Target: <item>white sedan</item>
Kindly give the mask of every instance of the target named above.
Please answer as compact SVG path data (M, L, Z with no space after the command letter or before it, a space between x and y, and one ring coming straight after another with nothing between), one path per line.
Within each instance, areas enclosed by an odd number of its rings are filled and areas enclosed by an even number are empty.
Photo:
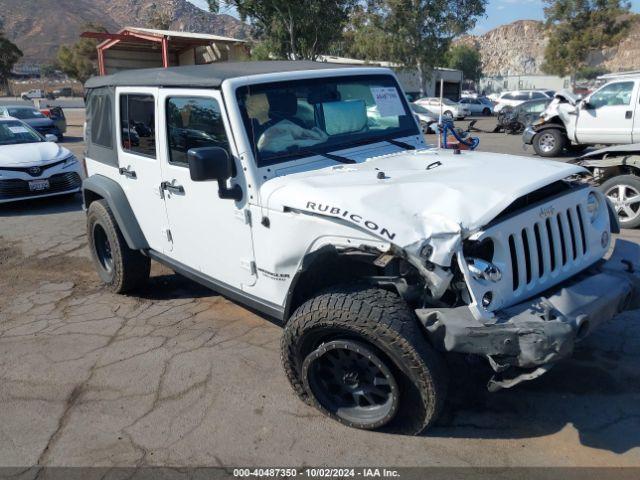
M43 137L30 127L19 120L12 118L0 118L0 203L59 195L70 194L80 191L84 173L79 161L69 150L56 144L57 137L50 135Z
M430 126L438 123L438 118L429 111L423 107L415 103L410 103L410 107L417 119L421 127L423 133L435 133L435 130Z
M466 107L457 102L444 98L441 105L439 98L431 97L417 99L414 103L424 108L437 117L442 113L443 117L447 117L453 119L463 119L471 114L470 110Z

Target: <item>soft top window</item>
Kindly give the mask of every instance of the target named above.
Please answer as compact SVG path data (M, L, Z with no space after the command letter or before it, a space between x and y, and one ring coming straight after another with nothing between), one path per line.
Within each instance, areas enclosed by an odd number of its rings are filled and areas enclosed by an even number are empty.
M416 124L402 91L393 77L389 75L360 75L340 77L318 78L247 86L238 89L236 94L247 132L259 166L271 165L315 154L320 154L392 138L419 134Z
M90 125L89 135L90 134L90 142L110 149L113 148L112 128L113 116L113 107L110 95L106 92L94 92L90 97L89 105Z

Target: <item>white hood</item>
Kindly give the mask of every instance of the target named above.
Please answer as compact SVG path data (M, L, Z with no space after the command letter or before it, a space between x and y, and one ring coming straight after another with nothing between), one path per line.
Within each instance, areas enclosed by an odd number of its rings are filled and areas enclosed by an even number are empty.
M13 145L6 145L0 146L0 168L5 167L17 167L34 166L46 164L60 160L70 155L71 151L52 142L37 142L35 143Z
M262 200L270 209L281 210L287 208L334 217L354 225L402 248L428 240L434 248L433 261L441 265L448 265L457 243L492 220L517 198L553 182L586 171L581 167L558 162L492 153L464 152L455 156L451 150L427 149L374 158L359 164L337 166L279 177L265 183L261 189ZM383 171L385 179L379 179Z

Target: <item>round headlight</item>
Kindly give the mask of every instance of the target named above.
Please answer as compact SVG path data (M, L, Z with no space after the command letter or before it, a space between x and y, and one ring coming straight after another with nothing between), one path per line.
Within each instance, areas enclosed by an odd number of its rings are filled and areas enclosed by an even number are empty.
M587 201L587 212L591 222L593 223L597 217L599 211L600 205L600 200L595 192L591 192L588 196Z

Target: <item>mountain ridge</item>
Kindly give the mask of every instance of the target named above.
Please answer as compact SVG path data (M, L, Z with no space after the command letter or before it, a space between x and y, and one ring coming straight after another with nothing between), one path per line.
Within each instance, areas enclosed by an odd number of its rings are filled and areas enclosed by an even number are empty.
M28 63L45 64L54 62L58 48L62 45L75 43L87 22L101 24L111 32L115 32L126 26L139 27L149 27L149 14L154 4L171 18L171 29L215 34L235 38L246 38L249 34L249 26L233 16L212 14L197 7L186 0L55 0L55 21L48 21L51 6L54 2L50 0L0 0L0 17L3 21L5 36L18 45L24 54L23 62Z
M548 42L547 30L543 22L535 20L518 20L511 23L500 26L479 35L465 35L456 40L454 43L472 45L480 51L483 67L483 74L487 76L532 75L538 75L543 74L542 67L544 60L544 51ZM603 49L592 54L588 60L589 66L602 68L610 72L614 72L640 69L640 15L632 15L630 29L625 39L617 46Z

